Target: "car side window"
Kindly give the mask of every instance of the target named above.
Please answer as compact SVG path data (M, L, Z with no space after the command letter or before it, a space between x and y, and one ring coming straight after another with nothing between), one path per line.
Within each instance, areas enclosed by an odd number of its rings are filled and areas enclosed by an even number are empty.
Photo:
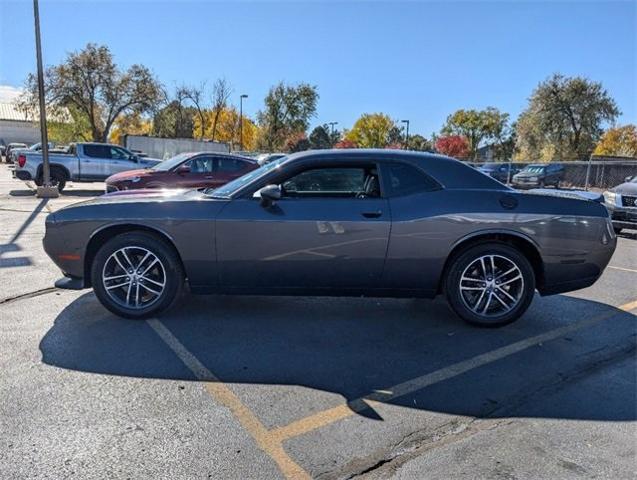
M216 158L216 164L215 171L222 173L235 173L240 171L245 168L245 162L241 160L232 158Z
M203 156L194 158L186 162L185 165L189 166L191 170L191 173L212 173L213 169L213 161L212 157Z
M411 165L399 163L388 164L386 169L389 183L390 195L395 196L401 196L424 192L433 191L442 188L436 181L419 169Z
M83 149L84 151L84 155L88 157L95 158L106 159L110 159L111 157L110 147L103 145L84 145Z
M315 168L307 170L293 176L282 183L282 192L285 197L319 197L342 198L357 198L380 197L380 187L378 175L375 167L329 167L327 168Z
M124 150L120 148L114 147L110 147L110 156L112 159L119 160L129 160L130 158L130 154Z

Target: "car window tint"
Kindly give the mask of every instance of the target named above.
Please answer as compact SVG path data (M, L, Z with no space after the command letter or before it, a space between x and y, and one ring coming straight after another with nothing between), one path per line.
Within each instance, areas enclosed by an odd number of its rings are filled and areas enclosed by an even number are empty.
M122 149L115 147L110 147L109 152L112 159L123 160L127 160L131 157L130 156L127 152Z
M232 158L218 158L217 161L216 171L223 173L232 173L241 171L245 166L245 162L241 160Z
M387 169L389 177L389 181L391 190L391 194L395 196L404 195L420 192L425 192L439 189L440 185L434 180L419 169L413 166L405 164L390 164Z
M197 157L192 159L185 163L185 165L189 166L191 170L191 173L211 173L213 170L213 162L211 157Z
M294 176L283 182L283 189L284 195L309 197L314 196L347 197L354 197L359 194L363 194L368 190L371 196L380 196L380 191L378 187L378 177L374 169L368 169L361 167L344 167L340 168L323 168L307 170Z
M94 158L109 159L111 158L111 154L110 147L103 145L84 145L84 155L88 157Z

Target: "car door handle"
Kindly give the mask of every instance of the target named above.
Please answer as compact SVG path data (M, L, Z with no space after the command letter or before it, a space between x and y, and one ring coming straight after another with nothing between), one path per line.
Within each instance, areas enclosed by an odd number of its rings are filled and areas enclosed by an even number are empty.
M361 213L363 217L368 218L378 218L382 216L382 211L378 210L380 211L368 212L363 212Z

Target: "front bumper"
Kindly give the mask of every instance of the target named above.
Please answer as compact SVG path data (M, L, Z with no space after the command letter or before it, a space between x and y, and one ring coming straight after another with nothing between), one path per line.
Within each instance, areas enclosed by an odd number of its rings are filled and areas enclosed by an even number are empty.
M515 179L515 177L512 181L512 186L518 188L523 189L532 188L536 188L540 186L542 182L538 181L531 181L523 179Z
M614 227L618 228L637 229L637 207L627 207L606 203L605 205L609 211L611 218Z

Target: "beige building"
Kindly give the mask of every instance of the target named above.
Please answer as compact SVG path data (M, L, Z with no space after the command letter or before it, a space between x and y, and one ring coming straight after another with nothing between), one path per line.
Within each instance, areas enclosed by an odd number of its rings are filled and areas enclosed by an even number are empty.
M0 144L6 145L13 142L25 143L29 145L40 141L40 131L38 119L17 109L15 103L0 103Z

